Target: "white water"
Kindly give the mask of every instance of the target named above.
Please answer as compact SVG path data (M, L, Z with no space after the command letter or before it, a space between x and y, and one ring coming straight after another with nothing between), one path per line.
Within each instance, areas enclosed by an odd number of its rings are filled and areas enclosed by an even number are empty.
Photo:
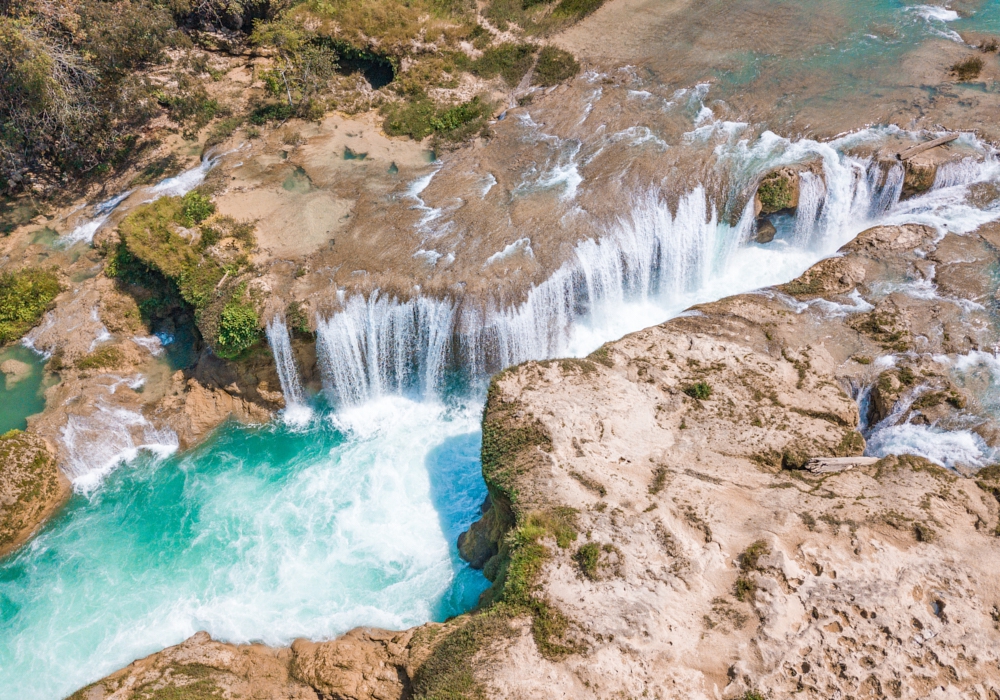
M139 413L118 407L110 407L98 401L96 410L86 417L71 414L61 432L61 441L70 459L61 463L61 467L72 482L75 490L85 493L90 492L97 488L105 477L120 464L134 460L140 451L147 451L164 458L178 449L177 435L169 429L157 429ZM108 388L113 393L115 384Z
M501 307L494 302L416 297L404 302L380 293L347 298L343 310L318 321L318 351L325 392L333 405L357 405L383 394L440 395L450 369L479 383L498 370L527 360L586 354L604 342L664 320L697 303L780 283L793 278L875 223L924 223L944 231L966 232L1000 216L1000 212L979 210L966 202L967 183L994 178L998 172L992 156L984 153L985 160L963 165L962 184L936 188L924 195L901 203L902 169L895 165L886 170L873 161L844 155L841 149L880 138L887 130L868 130L827 144L808 140L793 142L767 132L754 142L744 140L719 150L720 162L729 167L735 187L747 187L772 167L819 160L823 175L804 175L802 201L792 234L765 246L748 243L754 221L749 203L735 227L723 222L701 186L683 196L673 210L655 190L636 196L628 213L609 225L604 237L579 241L572 257L514 306ZM830 305L830 313L851 313L865 309L856 299L852 305ZM431 180L427 175L413 185L409 195L416 197Z
M312 419L313 413L307 402L300 380L291 345L291 340L284 319L276 315L266 326L266 334L275 362L280 383L286 406L283 412L284 421L292 425L305 425Z
M144 202L150 202L165 196L183 196L202 183L210 170L216 166L223 154L205 158L196 166L173 177L165 179L147 190L154 196ZM134 190L128 190L94 206L94 217L78 225L69 233L59 238L59 244L67 247L79 242L92 243L94 237L118 206L131 195Z
M78 225L68 234L59 239L60 244L67 247L79 242L92 243L94 237L98 230L103 226L119 204L131 194L133 190L128 190L96 205L94 209L95 217Z

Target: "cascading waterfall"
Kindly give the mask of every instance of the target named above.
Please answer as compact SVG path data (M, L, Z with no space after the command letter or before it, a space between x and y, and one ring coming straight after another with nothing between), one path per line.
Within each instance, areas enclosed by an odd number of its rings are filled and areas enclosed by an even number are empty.
M604 237L578 242L572 258L528 292L522 304L504 308L474 302L418 297L403 302L378 292L347 298L343 310L317 322L317 347L325 394L336 405L356 405L387 393L438 394L449 369L479 383L498 370L531 359L586 353L608 337L609 324L630 305L640 308L672 308L721 295L707 289L711 280L727 279L730 294L781 281L784 270L775 274L744 270L735 263L747 246L753 224L752 206L748 204L735 227L721 221L704 188L699 186L680 198L674 210L654 191L637 197L629 215L615 222ZM896 205L901 193L902 169L894 165L887 170L873 160L845 156L826 144L786 141L785 159L822 158L823 175L802 172L800 202L793 234L784 246L800 256L789 262L801 272L819 256L829 255ZM628 332L661 320L645 314L635 325L614 329ZM587 327L603 326L606 332L586 334Z
M331 401L339 405L357 405L386 394L415 392L431 398L440 390L453 332L455 307L451 301L417 297L403 303L374 292L367 298L357 295L347 300L344 310L317 324L317 354L326 394Z
M284 319L276 314L266 326L266 334L274 359L286 406L284 413L285 421L292 424L303 424L308 422L312 416L312 411L307 404L305 394L301 384L292 349L290 336Z

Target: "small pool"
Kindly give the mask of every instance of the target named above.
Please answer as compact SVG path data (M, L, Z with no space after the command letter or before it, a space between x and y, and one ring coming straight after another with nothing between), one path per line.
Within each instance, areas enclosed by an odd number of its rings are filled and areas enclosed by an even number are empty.
M17 345L0 350L0 368L22 370L9 373L0 373L0 435L12 429L24 430L27 426L27 417L43 411L45 403L44 394L45 384L44 361L38 354L23 346Z

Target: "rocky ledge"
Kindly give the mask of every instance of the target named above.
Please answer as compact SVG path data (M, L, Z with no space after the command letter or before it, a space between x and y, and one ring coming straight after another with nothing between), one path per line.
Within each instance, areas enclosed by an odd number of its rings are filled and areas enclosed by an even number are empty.
M3 466L0 476L0 557L4 556L26 541L42 523L68 499L70 492L69 482L58 467L51 448L43 439L33 434L13 430L0 436L0 462Z
M491 384L483 425L483 470L490 492L483 519L461 538L461 551L494 582L476 612L404 632L357 630L327 643L295 642L290 649L224 645L203 634L135 663L73 697L90 700L152 697L165 688L196 689L206 697L436 698L631 697L685 698L836 697L905 698L996 697L1000 692L1000 470L956 459L949 469L912 455L863 458L867 443L858 426L905 425L968 430L988 453L998 434L972 383L963 383L948 368L997 340L991 315L997 283L984 271L1000 259L1000 230L988 227L964 236L940 236L926 227L874 228L788 285L697 307L678 318L606 345L588 358L527 363L499 374Z

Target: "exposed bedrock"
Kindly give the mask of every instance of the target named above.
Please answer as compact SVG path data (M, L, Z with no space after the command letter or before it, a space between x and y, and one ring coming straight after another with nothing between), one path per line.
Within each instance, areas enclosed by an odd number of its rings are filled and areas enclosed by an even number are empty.
M0 557L4 556L27 540L40 525L68 499L70 490L68 481L59 469L51 447L39 436L19 431L10 431L0 437L0 508Z
M529 362L501 373L491 382L483 424L483 473L490 490L483 517L462 538L460 550L494 582L477 612L403 632L357 630L329 643L296 642L288 649L223 645L202 635L134 664L81 692L78 698L132 700L144 689L205 687L234 697L406 698L410 697L573 698L740 698L754 689L778 697L990 697L1000 691L1000 639L996 619L1000 597L1000 476L995 468L957 462L952 470L910 455L851 461L866 449L855 394L881 392L875 418L903 420L914 426L973 427L988 440L996 431L980 405L977 385L955 379L948 368L996 340L988 309L967 304L970 298L992 298L997 284L987 276L963 273L971 259L982 268L998 262L995 227L941 237L925 226L874 228L788 285L696 307L689 314L610 343L587 358ZM844 457L835 473L812 473L810 458ZM943 296L933 286L946 277L966 296Z

